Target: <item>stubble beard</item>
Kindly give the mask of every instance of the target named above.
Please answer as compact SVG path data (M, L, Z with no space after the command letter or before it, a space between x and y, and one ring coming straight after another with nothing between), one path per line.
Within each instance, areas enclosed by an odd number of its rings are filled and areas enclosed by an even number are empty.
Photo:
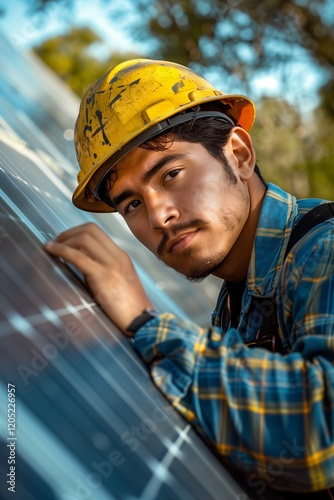
M178 273L178 274L189 281L194 283L198 283L202 282L205 278L212 274L221 266L223 262L225 257L225 253L220 253L215 256L210 258L210 260L206 259L201 259L193 256L190 249L188 253L188 258L191 264L188 270L183 272L176 269L173 270ZM163 260L158 259L160 263L161 263L167 267L171 267L162 261Z
M184 250L183 259L187 261L188 265L186 270L180 271L174 268L176 272L191 282L196 283L202 282L205 278L212 274L215 274L224 264L225 260L231 249L217 249L215 254L204 257L196 256L191 248ZM230 234L235 230L236 226L240 226L241 231L241 225L242 217L236 213L226 211L221 216L221 221L225 231L222 231L222 239L225 235ZM234 236L238 239L238 234Z
M185 251L183 258L187 257L191 263L187 271L179 271L174 268L176 272L191 282L196 283L202 282L208 276L215 273L222 266L229 251L225 251L221 250L214 255L206 258L201 258L194 256L192 250L190 249ZM242 216L225 209L221 216L221 222L224 229L222 232L227 234L233 232L238 225L242 222ZM192 227L198 227L204 230L209 223L200 219L196 219L185 225L180 225L180 229L186 229ZM164 248L168 238L164 238L158 249L158 260L159 258L159 253L162 258L162 251ZM245 203L245 210L248 205L249 200L242 192L242 196ZM234 184L236 183L236 179L233 173L235 181Z
M225 257L225 253L220 253L208 259L199 259L190 255L189 256L189 260L192 261L188 271L184 273L180 273L189 281L195 283L201 282L210 275L215 273L223 263Z

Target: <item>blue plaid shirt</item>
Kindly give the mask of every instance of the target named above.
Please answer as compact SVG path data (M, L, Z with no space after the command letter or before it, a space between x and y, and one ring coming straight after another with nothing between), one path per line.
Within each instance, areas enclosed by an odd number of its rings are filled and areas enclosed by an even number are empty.
M134 343L141 356L149 366L154 382L180 413L211 441L223 458L246 474L248 484L292 491L315 491L334 486L334 220L330 219L310 231L293 249L284 262L284 254L292 228L309 209L319 204L321 200L308 199L299 201L273 184L269 184L260 215L242 303L239 325L224 332L220 327L219 306L213 314L213 327L206 329L168 313L162 314L148 322L135 333ZM259 347L249 348L245 343L255 339L258 324L256 316L250 317L251 296L274 298L277 304L278 323L286 352L283 356Z

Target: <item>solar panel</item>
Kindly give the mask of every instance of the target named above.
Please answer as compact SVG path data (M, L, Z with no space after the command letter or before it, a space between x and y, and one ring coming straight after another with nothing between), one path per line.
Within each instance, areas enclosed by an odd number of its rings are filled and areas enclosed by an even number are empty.
M177 414L154 386L145 367L132 348L131 342L123 337L95 303L83 284L81 276L69 266L47 255L42 248L42 244L67 228L93 220L106 229L121 246L131 253L147 290L158 308L197 319L208 309L209 296L200 288L187 294L178 291L178 277L172 280L158 263L154 266L145 251L135 243L121 219L111 216L95 216L76 210L70 201L75 175L75 162L72 142L65 140L70 134L78 102L32 55L16 52L5 39L0 38L2 77L0 84L0 362L0 498L23 500L139 499L146 500L229 499L268 498L254 489L247 488L241 475L233 477L189 425ZM167 291L190 297L182 311Z

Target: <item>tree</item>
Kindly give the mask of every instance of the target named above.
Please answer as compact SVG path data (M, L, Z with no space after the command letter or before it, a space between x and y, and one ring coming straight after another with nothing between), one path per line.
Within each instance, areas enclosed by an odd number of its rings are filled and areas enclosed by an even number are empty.
M330 199L334 199L334 172L333 167L334 145L332 138L334 134L334 122L328 111L321 106L313 113L304 115L295 107L284 100L263 98L257 106L257 118L251 132L259 166L264 178L281 186L299 198L312 196Z
M129 16L128 29L131 36L138 39L152 39L152 56L157 58L172 59L182 64L194 66L197 70L210 69L220 71L224 79L233 80L233 85L240 81L248 82L257 71L286 66L302 57L306 58L324 72L324 82L331 81L334 70L334 12L332 0L268 0L264 3L256 0L132 0L130 9L138 14ZM124 3L120 6L116 0L108 0L108 9L114 16L124 17ZM44 8L54 0L37 0L34 8ZM74 0L62 0L68 8Z
M298 197L304 197L310 195L310 185L307 172L298 165L304 165L307 161L308 148L306 147L307 137L310 132L307 126L303 125L302 117L297 109L284 100L263 98L257 107L257 118L251 132L257 157L257 162L265 179L275 183L281 186Z
M212 73L217 74L221 90L244 92L253 95L253 91L247 88L257 73L280 68L284 88L283 99L276 100L265 98L257 104L258 117L252 132L257 151L260 166L265 176L298 196L318 196L334 197L334 188L332 162L334 144L331 138L334 127L333 83L334 63L334 11L331 7L332 0L269 0L264 4L254 0L132 0L131 9L141 15L131 15L126 23L133 38L152 40L150 57L168 59L190 66L211 79ZM37 51L80 95L89 84L100 76L111 66L126 58L137 55L114 53L108 61L100 61L92 56L91 47L99 41L99 37L87 29L73 29L69 34L46 42ZM298 108L287 99L292 91L298 94L301 80L308 75L301 74L289 79L290 63L298 63L300 58L306 58L322 75L323 84L319 92L320 104L313 112L311 117L302 113L304 108ZM109 0L108 8L116 18L124 16L126 2L121 5L115 0ZM51 0L39 0L44 9ZM71 0L59 0L70 6Z
M306 156L302 165L298 167L308 173L307 174L310 188L309 191L314 197L321 197L329 199L334 199L334 171L333 167L334 147L333 136L334 138L334 126L333 115L324 106L320 106L314 113L309 122L309 133L307 137L307 143L305 147Z
M101 59L95 56L93 48L97 46L103 40L93 31L89 27L73 28L67 33L47 40L34 49L37 54L81 97L91 83L99 78L109 69L123 60L125 56L115 52L105 59ZM130 58L139 56L133 53L126 56Z

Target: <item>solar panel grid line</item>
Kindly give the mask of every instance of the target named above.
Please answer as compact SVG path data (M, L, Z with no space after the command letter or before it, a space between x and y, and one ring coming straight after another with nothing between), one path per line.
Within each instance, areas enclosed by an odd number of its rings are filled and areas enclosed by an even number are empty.
M63 374L67 381L68 386L74 388L76 393L89 403L95 402L94 406L98 415L104 406L100 387L105 386L105 388L113 391L141 421L148 417L146 409L141 407L137 404L141 397L149 398L151 403L154 403L147 393L146 388L143 388L138 378L131 375L125 372L124 366L118 362L117 356L113 354L113 350L108 349L108 345L100 339L95 339L96 341L100 340L99 345L92 346L93 351L89 352L89 346L84 345L80 342L76 343L74 337L73 341L71 354L77 358L80 357L87 362L96 373L99 383L95 384L94 388L90 385L91 381L84 372L79 373L77 368L73 369L70 359L66 359L64 355L58 358L52 359L54 365L58 360L60 364L58 370ZM105 364L101 363L101 355L97 358L96 353L97 347L105 351L112 363L114 376L110 377L110 371ZM136 397L125 392L120 383L125 376L129 377L129 381L136 389ZM138 369L142 370L141 375L145 377L147 372L143 370L142 364L138 363ZM34 342L35 347L41 347L43 343ZM118 369L119 379L115 379L115 373ZM119 423L121 428L124 422L120 417ZM81 374L80 378L75 378L75 374ZM124 356L129 354L125 349ZM117 346L121 349L125 344Z
M9 275L13 278L20 289L26 292L27 296L34 296L34 288L27 284L21 276L15 269L11 269ZM68 285L72 287L74 293L78 298L82 304L78 309L78 305L75 310L86 309L90 307L96 307L95 303L91 301L89 302L79 293L77 289L71 281L71 280L64 275L62 275L62 279L68 280ZM40 267L32 262L31 264L35 269L36 275L39 275L40 279L45 282L45 287L50 286L53 288L53 292L62 300L61 294L57 287L53 285L51 280L45 278L45 274L41 272ZM21 245L12 240L13 245L16 250L23 260L27 258ZM8 262L2 259L2 270L5 275L8 270ZM45 259L50 259L41 249L37 244L36 251L41 253L41 257ZM38 320L38 315L33 315L33 322L37 322L39 323L44 322L41 315ZM39 308L50 310L46 305L39 304ZM31 239L33 244L36 244L33 238L27 232L27 237ZM63 308L59 310L61 315L65 312ZM39 301L37 296L35 296L36 305Z
M43 232L42 230L37 228L33 223L17 205L10 197L8 197L6 193L0 188L0 194L2 199L8 206L10 208L14 211L16 211L17 215L19 219L20 220L25 223L28 228L32 230L35 229L35 233L33 234L39 238L41 243L43 243L46 241L43 237L43 235L45 235L45 229ZM50 237L52 237L52 233L48 232L47 230L46 235L50 235Z
M63 356L50 360L54 365L57 360L60 362L60 366L55 366L56 369L63 374L69 387L73 387L78 395L87 401L88 404L92 404L96 408L96 412L102 417L101 410L104 406L101 399L99 401L95 400L99 393L101 397L101 390L96 388L102 386L101 379L104 379L106 387L104 388L111 390L119 396L137 416L140 421L144 421L148 416L146 410L140 408L132 397L131 397L121 389L122 386L112 378L110 378L110 374L102 364L95 363L92 359L87 358L87 352L79 346L80 354L87 359L90 366L94 369L99 376L99 384L94 386L94 389L88 385L90 381L85 377L85 373L81 373L81 379L75 379L75 374L79 375L77 369L73 369L70 359L66 360ZM133 379L130 377L131 383L136 384L136 399L138 400L142 396L147 398L147 393L138 382L137 378ZM108 347L102 341L100 348L105 349L109 357L111 357L113 362L113 370L115 373L117 360L113 353L108 351ZM124 371L124 367L120 364L117 369L124 374L119 377L129 376ZM34 346L40 347L39 343L35 339ZM74 352L70 354L77 358ZM151 400L152 404L156 404L152 398ZM113 420L113 425L116 423ZM84 381L82 377L86 378ZM118 421L121 423L122 419Z
M72 411L73 411L73 410L72 409Z
M66 156L57 148L56 148L54 144L46 134L31 120L27 114L19 110L18 109L17 115L24 126L29 130L31 134L38 137L40 144L43 148L42 152L43 151L47 152L47 155L57 161L61 166L64 162L68 162Z
M2 119L2 123L6 124L1 130L1 137L4 142L7 138L7 142L11 140L13 148L14 146L13 141L17 140L17 146L25 146L26 149L29 148L37 155L41 155L42 152L51 158L50 152L55 155L54 161L60 161L60 164L64 165L63 175L68 172L69 173L73 172L73 166L74 152L72 148L68 145L57 152L55 148L55 144L51 147L48 146L47 137L43 141L42 136L43 132L39 129L33 132L32 127L29 127L25 118L25 113L22 112L18 115L17 111L14 116L12 115ZM14 135L10 132L15 125ZM2 113L6 112L6 108L2 107ZM54 142L59 144L59 140Z
M22 453L30 458L31 467L35 468L36 472L46 478L52 488L57 492L60 478L63 484L69 484L74 483L73 476L83 476L89 472L77 458L58 440L53 439L49 429L35 417L25 404L21 403L20 410L22 414L22 420L30 424L20 430L21 436L20 446L22 446ZM109 492L102 489L98 491L101 499L109 500L111 497ZM4 388L2 396L4 399L6 395ZM63 490L65 494L66 489L64 486ZM26 432L27 428L31 432ZM49 499L39 499L43 500Z
M3 216L14 220L18 224L22 221L24 225L22 231L24 230L25 238L29 239L31 243L40 254L45 258L51 259L43 250L41 244L55 237L52 227L50 227L50 223L44 228L49 230L46 232L39 229L36 224L33 224L32 222L11 198L0 188L1 199L6 203L6 207L0 205L0 211L2 207ZM17 242L17 249L20 250L21 242ZM36 244L36 236L40 240ZM62 225L64 221L59 220ZM42 214L38 214L39 218ZM67 228L63 225L63 229ZM16 213L16 215L12 214ZM1 211L0 216L1 218Z
M52 180L65 195L70 198L71 192L68 187L63 181L67 177L64 173L64 168L60 169L59 164L48 154L41 150L34 150L25 142L18 142L7 134L0 133L1 155L2 161L7 172L19 178L20 175L27 175L26 180L29 186L38 187L32 184L31 180L33 175L37 181L43 178L36 176L39 170L44 170L47 165L49 168L48 175L53 176ZM62 163L66 162L66 157L62 157ZM48 184L53 187L53 182ZM69 178L70 185L72 183ZM19 162L14 160L20 160Z
M13 162L13 157L10 158L9 154L13 154L10 150L14 151L16 155L19 155L29 161L33 166L38 168L49 181L49 185L57 187L64 196L69 200L71 199L71 191L57 175L51 169L46 167L46 165L37 153L23 144L18 145L5 135L0 138L0 139L8 148L8 152L6 156L6 148L2 147L2 161L7 166L6 171L14 176L14 172L18 172L16 175L22 174L22 157L20 162ZM31 164L28 170L28 166L25 168L27 175L26 181L29 181L33 172L31 170L32 165ZM29 187L32 182L28 182ZM19 165L19 168L14 165ZM58 168L60 172L59 166Z
M141 450L142 452L143 452L143 450ZM145 498L144 496L143 498ZM142 454L143 454L143 453L142 453Z
M12 304L1 297L1 313L5 308L9 312L5 315L4 313L4 319L0 323L0 338L5 337L13 333L18 331L28 335L33 334L32 326L27 318L19 314L12 309Z
M11 172L10 164L12 164L11 157L11 153L15 152L19 154L23 157L26 157L27 155L31 155L35 156L36 154L27 143L8 122L4 117L0 115L0 122L3 126L0 129L1 155L2 161L6 162L8 166L7 171ZM1 94L0 96L0 104L1 102Z
M96 371L99 376L98 384L95 384L94 389L90 388L86 385L83 385L83 378L75 379L75 375L78 376L78 367L72 369L71 360L66 361L63 352L63 356L52 360L54 367L62 376L66 378L68 386L73 386L77 394L87 401L88 405L93 405L97 412L102 416L100 412L104 406L101 399L100 400L96 400L98 393L102 396L101 391L95 387L103 386L101 382L101 377L105 376L105 388L111 390L126 402L130 410L133 410L141 421L144 421L148 413L140 414L136 408L134 400L124 397L124 391L121 390L122 385L119 385L120 391L118 389L118 384L112 383L114 379L110 379L110 374L105 371L104 375L100 370ZM96 367L93 362L89 359L89 365L96 370ZM140 396L140 384L137 388L136 394ZM76 360L78 358L72 350L71 354ZM142 397L148 396L144 391ZM38 342L34 342L34 345L38 347ZM117 369L114 362L113 370ZM78 382L73 384L72 380L76 380ZM115 423L113 419L113 428ZM119 422L122 422L121 417Z
M60 363L59 370L66 378L68 385L73 387L77 393L88 402L95 402L94 406L99 414L103 406L101 399L96 400L97 397L101 397L101 389L95 388L102 386L104 381L105 389L111 390L121 399L125 402L128 407L136 416L141 422L148 418L146 409L141 407L137 404L141 397L149 398L151 403L155 404L153 399L147 393L147 389L142 387L137 374L136 378L124 371L124 359L120 365L118 358L103 340L97 338L96 341L100 341L98 347L108 355L113 366L113 378L110 377L110 371L105 363L102 363L101 354L97 357L96 354L97 345L92 346L92 351L88 350L87 346L73 341L72 347L77 351L77 355L74 351L73 355L78 358L79 353L82 358L86 360L90 367L96 371L96 374L99 378L99 383L94 385L94 389L89 385L91 381L82 371L80 379L76 379L74 375L78 372L78 368L74 373L70 358L66 360L64 356L58 358ZM136 388L136 398L125 392L121 384L127 375L132 386ZM146 377L147 373L139 362L137 368L142 371L141 375ZM33 344L39 348L43 345L36 342ZM125 349L124 356L129 355L129 352ZM120 417L119 424L124 423ZM123 343L119 348L125 347Z
M39 71L40 67L34 68L38 62L37 58L30 59L31 64L28 69L23 61L19 68L15 66L12 60L7 59L5 64L2 65L3 71L2 85L1 92L5 97L8 102L12 104L15 99L15 107L14 112L18 109L25 109L33 116L37 123L40 121L37 117L45 119L48 114L53 115L51 120L47 125L55 128L55 124L58 129L65 128L70 123L74 123L75 119L75 115L78 108L78 97L67 88L67 92L63 83L56 80L52 76L48 77L47 71L43 68L42 72ZM50 85L41 85L41 79L48 79ZM57 101L59 90L61 93L61 105ZM24 72L26 77L22 79ZM27 53L25 57L30 57Z
M86 407L94 411L94 416L99 418L100 424L109 428L109 433L112 429L114 435L121 435L129 428L126 420L117 407L110 407L110 399L118 398L139 421L145 421L145 414L138 414L138 402L143 395L138 394L131 402L125 398L123 393L116 390L116 384L112 382L110 375L103 380L103 373L99 372L90 382L82 369L78 378L78 372L70 369L70 363L62 356L57 359L60 363L53 363L53 368L63 375L63 386L67 386L67 392L71 392L75 389L76 398L74 403L78 401L84 402ZM80 426L78 430L84 426L84 422L80 422ZM63 414L69 409L60 409ZM79 358L73 349L73 356ZM94 383L94 390L91 386L94 381L99 383ZM153 429L149 436L154 436ZM73 410L73 414L77 413ZM73 378L76 381L72 382ZM49 395L45 394L46 398ZM146 443L143 443L144 448Z
M50 317L47 315L42 313L38 314L33 314L30 316L21 316L14 307L14 303L9 301L8 302L3 296L1 299L1 307L6 311L5 316L9 323L13 325L12 329L6 329L6 321L2 320L0 323L3 327L0 331L1 336L5 336L4 332L10 333L14 333L14 330L24 334L27 328L20 326L20 317L27 324L35 328L44 324L45 323L52 323L60 325L62 320L60 319L70 315L80 319L80 312L87 312L87 307L84 305L73 306L72 304L65 304L66 307L60 309L56 309L52 311L53 314L58 316L58 321L50 321ZM95 303L93 307L96 307ZM90 313L94 314L95 312Z
M64 308L58 310L52 310L47 308L49 312L47 314L43 313L44 304L36 303L42 311L41 313L23 317L23 316L18 315L14 307L14 304L3 298L3 304L6 300L6 307L8 320L13 326L13 332L15 331L15 327L22 333L26 333L27 328L19 328L19 318L21 317L24 321L26 325L29 325L29 331L34 331L33 327L52 323L56 326L66 327L66 323L64 324L60 319L69 315L69 311ZM96 311L91 311L90 315L96 319L99 319L95 312L99 312L99 311L95 303L89 304L86 301L86 304L74 307L76 312L83 311L88 312L88 305L96 308ZM115 336L113 331L109 331L110 335L114 342L120 342L119 338ZM97 340L100 340L95 329L90 332ZM12 268L10 274L14 278L19 276ZM88 319L86 314L85 328L88 328ZM104 330L106 327L106 323L103 324L103 322L101 317L101 321ZM50 321L50 313L52 313L53 318ZM12 319L14 314L16 318L16 322ZM28 293L32 290L28 287L27 292ZM18 283L20 284L22 280L18 279ZM80 315L76 316L79 320Z
M27 295L31 301L36 303L37 308L41 311L38 316L38 314L33 315L33 317L39 317L50 322L50 317L48 318L45 312L43 314L43 309L45 311L50 310L47 305L41 304L39 297L35 292L33 286L25 281L21 274L15 270L12 266L10 269L2 268L4 274L10 271L9 277L13 278L17 286L21 291L22 293ZM44 279L44 275L39 271L39 266L32 262L30 262L36 274L40 274L41 278ZM18 245L17 251L24 253L22 249ZM54 315L52 322L57 318L56 312ZM29 321L30 323L32 316L30 316ZM38 321L38 323L42 323L44 321ZM60 320L58 316L58 324Z
M202 455L204 444L202 443L195 443L190 434L185 436L185 441L187 441L187 446L192 449L190 453L186 453L183 461L184 467L188 469L190 475L196 477L199 482L201 483L203 488L208 490L209 498L218 499L224 498L229 499L239 499L239 500L252 498L254 497L247 497L241 488L226 469L220 467L216 467L215 461L211 461L209 456ZM203 462L205 462L205 468L207 471L208 476L203 473ZM195 458L193 463L185 458L190 456ZM209 475L212 483L208 484L207 478ZM242 481L242 476L240 478Z
M39 265L35 264L34 260L28 258L22 245L22 239L16 243L15 239L8 238L11 243L12 250L15 250L22 261L27 264L31 265L40 281L46 290L50 287L55 296L59 298L59 303L63 303L63 297L59 289L50 278L41 271L41 262L44 262L44 270L47 265L51 266L51 259L43 250L39 242L35 242L39 232L36 232L33 237L28 231L24 231L25 235L34 251L35 252L34 257L38 256L40 260ZM71 295L72 298L76 298L76 304L85 304L86 308L96 305L91 299L86 291L86 297L90 299L88 302L85 298L85 295L78 290L73 281L73 276L71 280L65 273L61 273L59 269L53 265L54 275L60 275L62 280L66 283L73 293ZM14 269L13 272L17 277L16 283L22 283L23 289L28 289L30 292L30 287L24 283L24 278L20 277ZM8 263L4 262L4 273L6 266L8 269Z
M176 440L172 447L168 449L165 455L160 462L154 462L152 469L153 473L149 481L145 487L143 491L139 500L145 500L148 498L156 498L163 483L169 481L173 479L169 472L169 468L171 464L174 459L178 454L184 441L185 437L188 433L190 429L189 424L183 430ZM182 493L182 484L178 484L174 486L178 493L184 497L184 493Z
M1 138L4 134L7 138L9 138L18 142L17 143L24 142L14 129L10 125L6 119L0 114L0 134ZM7 101L0 95L0 109L3 110L3 107L7 105Z

